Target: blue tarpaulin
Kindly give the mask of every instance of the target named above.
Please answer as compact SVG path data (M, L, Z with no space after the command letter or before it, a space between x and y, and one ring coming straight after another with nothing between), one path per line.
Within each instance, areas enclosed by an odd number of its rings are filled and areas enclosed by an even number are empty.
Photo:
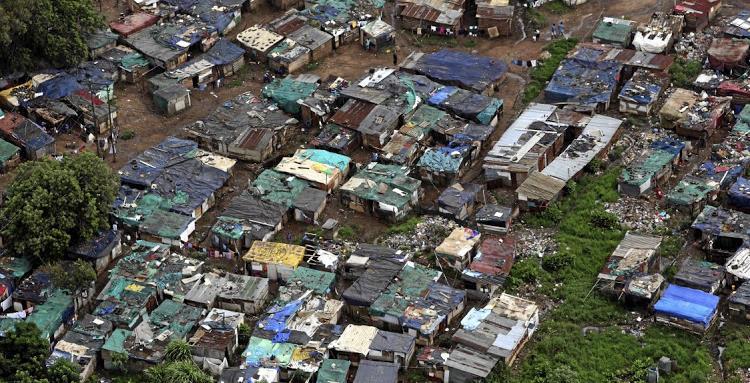
M439 106L448 99L451 95L457 91L457 88L452 86L445 86L434 93L428 100L428 104L434 106Z
M736 181L731 187L728 193L729 202L732 206L740 208L746 208L750 207L750 180L743 177L739 177Z
M608 104L616 88L618 76L623 65L613 61L591 62L578 59L565 59L560 65L545 90L545 101L551 103L576 103L580 105L592 105L601 103Z
M659 84L642 82L637 83L630 79L623 87L620 93L620 97L629 99L641 105L648 105L655 101L661 92L662 88Z
M243 56L245 52L242 48L236 45L224 38L222 38L216 42L216 43L204 56L207 61L214 65L226 65L234 62Z
M481 93L491 85L502 78L508 70L507 64L503 61L492 57L482 56L456 50L442 49L442 50L422 56L414 66L417 71L436 81L450 84Z
M666 137L660 139L653 142L651 146L652 148L668 152L677 155L686 147L684 142L672 137Z
M673 285L669 285L663 294L660 300L655 304L654 309L657 314L662 314L700 324L705 328L709 326L716 312L719 301L719 297L699 290Z
M44 96L50 99L59 99L70 95L79 90L83 89L83 87L74 76L66 73L62 73L57 75L57 76L42 83L37 88L37 92L43 93Z

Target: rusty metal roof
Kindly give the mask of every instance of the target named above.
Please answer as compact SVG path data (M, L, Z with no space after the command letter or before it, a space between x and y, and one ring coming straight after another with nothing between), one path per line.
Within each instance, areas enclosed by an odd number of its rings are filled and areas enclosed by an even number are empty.
M331 117L329 121L343 127L356 130L364 119L368 116L375 106L374 104L366 102L351 99L348 101Z

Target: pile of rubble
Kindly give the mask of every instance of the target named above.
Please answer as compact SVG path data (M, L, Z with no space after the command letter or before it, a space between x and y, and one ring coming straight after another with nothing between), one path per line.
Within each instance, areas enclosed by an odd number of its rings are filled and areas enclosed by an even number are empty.
M456 222L439 216L423 216L421 222L417 224L414 230L410 232L394 234L387 234L382 237L377 242L382 245L395 249L406 251L415 254L434 250L450 233L455 228L459 226Z
M547 256L555 255L558 246L554 238L556 230L552 229L534 229L523 227L518 227L515 233L517 248L517 253L519 258L530 257L537 257L541 258Z
M717 26L712 26L705 29L701 32L692 32L682 35L681 39L676 43L674 49L677 54L689 60L695 60L703 62L707 56L707 52L714 37L722 34L721 28Z
M646 233L653 232L666 225L666 221L670 220L670 215L664 211L659 211L657 204L646 201L644 199L622 196L617 202L611 203L605 203L605 210L618 216L623 226L630 230Z

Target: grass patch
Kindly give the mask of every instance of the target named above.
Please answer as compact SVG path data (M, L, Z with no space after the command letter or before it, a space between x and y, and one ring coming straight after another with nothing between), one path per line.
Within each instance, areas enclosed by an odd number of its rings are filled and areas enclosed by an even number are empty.
M310 71L317 69L320 65L321 64L319 61L315 61L307 64L306 67L307 70Z
M457 47L459 43L456 38L450 37L430 35L423 35L423 37L417 39L418 45L419 46L425 45L430 46L440 46L453 48Z
M470 40L464 40L463 45L464 47L469 48L473 48L477 46L477 41L472 39L468 39Z
M545 16L534 8L526 8L527 19L529 26L533 29L541 29L548 24Z
M390 226L386 231L386 234L400 234L407 233L411 232L415 230L417 225L423 221L420 217L410 217L409 219L401 223Z
M678 56L669 70L670 77L674 86L686 88L690 87L700 73L702 68L701 62L694 60L687 60Z
M524 259L514 265L508 284L536 283L541 285L540 292L557 301L560 305L547 315L527 349L529 353L513 374L501 370L486 382L537 383L567 382L586 383L613 382L638 382L644 367L654 364L659 357L668 356L679 363L680 369L673 374L663 377L663 382L707 382L712 373L711 358L707 348L700 345L700 339L683 331L659 326L650 326L640 338L625 332L618 325L633 323L627 317L627 311L618 304L594 292L589 294L602 265L624 236L624 232L604 209L603 202L617 201L616 183L620 168L614 167L598 177L585 176L572 193L554 206L555 213L535 215L531 220L556 226L559 231L555 238L558 244L558 252L548 260ZM581 330L586 326L596 326L600 331L583 335Z
M569 12L573 9L561 0L555 0L547 3L542 6L543 9L549 12L554 14L561 15Z
M128 131L125 131L119 135L119 139L126 141L131 139L135 138L136 134L135 131L131 130L126 130Z
M567 55L569 51L575 47L578 42L574 37L569 39L557 40L547 45L544 50L550 53L551 57L529 71L531 81L527 84L523 94L523 102L528 103L535 99L541 92L545 88L546 84L552 77L560 63Z
M359 228L353 225L345 225L338 229L338 238L339 238L343 240L350 240L354 239L358 236L359 230Z
M726 348L723 355L726 371L733 372L739 369L745 369L750 368L750 328L735 323L729 322L721 331L726 343Z

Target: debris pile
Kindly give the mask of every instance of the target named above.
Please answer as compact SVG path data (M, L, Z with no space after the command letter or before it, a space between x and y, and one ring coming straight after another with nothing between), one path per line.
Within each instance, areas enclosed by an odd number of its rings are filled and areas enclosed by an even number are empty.
M634 198L622 196L617 202L609 203L605 203L605 207L606 211L616 215L620 218L622 225L631 230L644 233L653 232L660 228L665 226L670 217L668 213L658 210L656 205L640 198Z
M410 232L386 235L377 242L382 245L395 249L406 251L416 254L421 252L434 250L450 233L453 229L459 226L456 222L439 216L424 216L421 222L417 224L414 230Z
M711 44L713 37L721 35L721 31L719 27L715 26L708 27L701 32L691 32L683 35L681 39L676 43L674 48L677 54L689 60L695 60L703 62L707 56L707 52Z
M554 238L555 230L551 229L533 229L523 227L525 228L519 228L516 232L517 253L519 258L528 257L536 257L540 258L553 255L556 253L558 246Z

